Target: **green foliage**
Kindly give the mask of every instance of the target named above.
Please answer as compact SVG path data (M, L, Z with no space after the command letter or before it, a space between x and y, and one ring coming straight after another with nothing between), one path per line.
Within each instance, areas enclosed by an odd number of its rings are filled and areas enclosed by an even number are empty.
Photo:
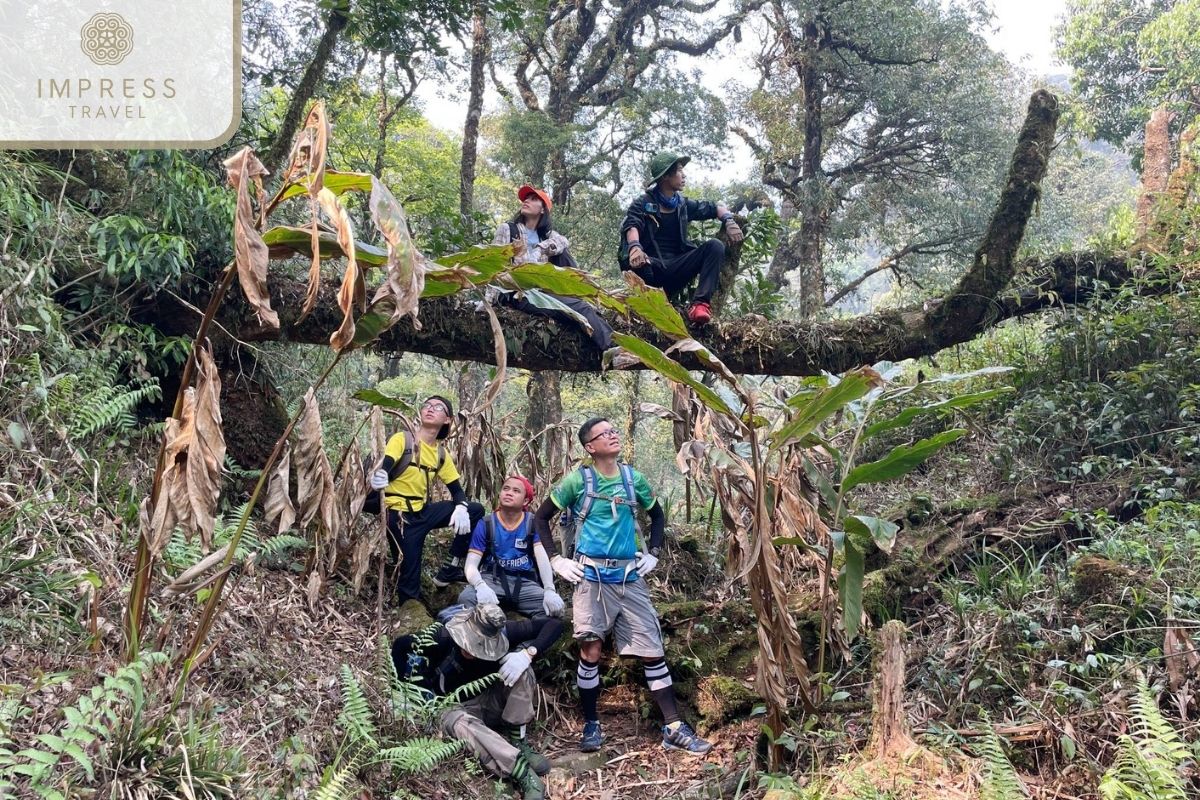
M1193 87L1200 83L1200 62L1196 59L1192 45L1200 28L1200 5L1193 0L1071 0L1059 32L1059 57L1073 69L1072 86L1078 97L1072 113L1081 129L1089 136L1129 149L1135 156L1135 166L1139 166L1144 129L1153 108L1163 103L1182 114L1185 125L1194 114Z
M1179 771L1192 754L1172 726L1163 718L1157 702L1144 677L1139 676L1134 696L1130 698L1130 733L1121 735L1118 756L1101 779L1099 790L1105 800L1185 800L1188 794Z
M262 561L278 558L294 550L299 551L310 547L311 543L301 536L286 533L270 536L264 540L259 538L255 525L251 520L246 526L238 541L232 563L242 563L253 553ZM162 554L163 560L169 570L177 572L185 570L203 558L206 554L198 537L193 537L190 542L178 528L172 535ZM218 549L230 543L238 527L239 521L245 510L244 504L227 515L218 516L214 521L212 549Z
M144 653L135 661L120 667L62 709L63 722L54 731L35 735L37 745L13 752L8 730L21 709L14 699L0 705L0 774L21 782L32 795L47 800L63 800L95 791L95 787L110 788L116 797L130 791L153 797L164 791L183 790L189 797L232 798L237 796L235 782L241 768L239 754L221 747L212 727L201 725L193 714L182 728L171 723L169 715L158 715L163 700L147 690L146 683L151 672L168 660L163 653Z
M343 706L337 721L345 736L334 763L324 770L321 784L315 796L321 800L349 800L357 795L358 772L373 766L383 766L393 773L412 774L428 771L462 751L462 741L437 738L425 734L406 736L379 724L362 685L347 665L342 665L339 673ZM422 730L428 730L443 711L469 696L491 685L498 676L494 674L466 686L450 697L436 697L414 685L396 677L385 640L381 641L377 669L389 676L386 682L392 697L391 709L399 718Z
M983 762L984 778L980 791L980 800L1022 800L1029 797L1028 791L1014 769L1005 752L1002 742L992 726L988 723L983 737L978 741L976 748Z

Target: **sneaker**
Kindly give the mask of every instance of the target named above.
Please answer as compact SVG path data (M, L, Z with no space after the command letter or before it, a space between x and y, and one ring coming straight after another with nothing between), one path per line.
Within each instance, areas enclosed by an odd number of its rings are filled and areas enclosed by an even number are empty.
M533 748L527 739L514 734L509 737L511 742L516 748L524 759L537 775L543 776L549 773L551 765L547 758L533 749Z
M448 561L441 566L432 581L436 587L446 587L453 583L464 583L466 579L463 567Z
M599 720L585 721L583 732L580 744L580 752L595 752L599 750L604 740Z
M510 775L522 793L524 800L545 800L545 786L542 780L523 756L519 756Z
M687 315L688 321L696 325L707 325L711 320L712 316L711 305L707 302L699 301L692 304L687 311Z
M685 722L681 722L677 727L663 726L663 748L670 750L680 750L695 755L702 755L708 753L712 748L712 744L697 735L693 729Z

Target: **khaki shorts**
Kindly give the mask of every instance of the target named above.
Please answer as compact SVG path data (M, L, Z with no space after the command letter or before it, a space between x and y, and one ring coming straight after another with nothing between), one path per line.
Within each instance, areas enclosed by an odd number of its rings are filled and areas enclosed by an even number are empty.
M665 654L657 613L651 603L648 588L644 580L639 579L625 584L600 583L585 580L578 583L574 591L572 612L574 639L586 641L605 638L612 631L617 654L623 656L660 657Z

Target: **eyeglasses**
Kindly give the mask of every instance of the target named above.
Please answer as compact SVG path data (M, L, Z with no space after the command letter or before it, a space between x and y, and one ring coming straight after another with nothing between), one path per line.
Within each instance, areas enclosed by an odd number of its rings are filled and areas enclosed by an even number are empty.
M449 411L443 403L435 401L428 401L422 404L421 409L439 409L444 414L448 415Z
M602 437L613 438L619 438L620 434L615 428L610 428L595 435L584 442L586 444L593 442Z

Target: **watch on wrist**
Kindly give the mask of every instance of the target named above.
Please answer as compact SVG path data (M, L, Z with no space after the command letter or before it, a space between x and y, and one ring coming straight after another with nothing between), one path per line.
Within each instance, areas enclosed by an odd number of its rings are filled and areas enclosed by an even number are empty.
M534 646L531 645L524 648L524 651L529 657L532 661L536 657L538 653L538 649Z
M649 555L659 559L662 549L661 547L651 547L648 551Z

